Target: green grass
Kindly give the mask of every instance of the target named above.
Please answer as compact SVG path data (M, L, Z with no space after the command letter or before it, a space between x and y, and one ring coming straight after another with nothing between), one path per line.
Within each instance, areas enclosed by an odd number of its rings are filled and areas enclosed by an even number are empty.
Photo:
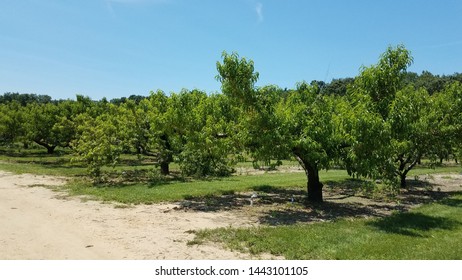
M97 186L81 181L76 181L70 184L66 187L72 195L89 195L103 201L116 201L122 203L131 203L135 204L144 203L153 203L165 201L176 201L185 199L218 195L230 193L262 189L268 186L272 188L292 188L301 190L305 190L306 186L306 177L304 173L275 173L271 174L240 176L235 176L219 179L203 180L181 181L168 181L151 185L144 183L109 185ZM334 170L326 172L321 172L321 178L326 180L337 181L348 178L346 171L340 170Z
M287 259L462 259L462 246L460 242L462 238L462 193L436 203L425 205L406 213L396 213L389 217L373 219L343 219L331 222L325 222L309 224L271 227L267 226L248 228L225 228L199 231L191 244L200 244L207 241L222 242L230 249L254 254L269 253L283 256Z

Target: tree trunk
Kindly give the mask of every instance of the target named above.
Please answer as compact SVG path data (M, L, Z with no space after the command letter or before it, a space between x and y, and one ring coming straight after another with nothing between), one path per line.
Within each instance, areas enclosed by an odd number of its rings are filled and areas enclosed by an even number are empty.
M406 183L406 177L409 171L413 169L418 162L419 162L421 158L421 154L417 154L411 162L411 156L408 156L405 160L402 158L398 161L400 161L400 166L399 166L397 174L400 178L400 188L402 189L406 188L407 184ZM407 166L406 168L406 164L410 164Z
M48 146L46 147L47 149L47 153L49 154L53 154L56 147L57 146Z
M319 171L316 164L312 164L302 156L304 155L295 149L293 151L296 158L305 171L307 178L307 203L311 202L312 203L319 203L323 202L323 198L322 191L323 185L319 179Z
M162 161L160 164L161 174L164 175L169 175L170 171L169 173L169 161Z
M47 153L49 154L53 154L56 147L56 145L51 145L41 140L34 140L34 142L46 148L47 149Z
M398 176L400 176L400 187L401 189L405 189L407 185L406 182L406 178L407 172L403 173L402 173Z
M308 197L307 195L308 202L319 203L323 202L323 195L322 191L323 185L320 181L319 178L319 171L317 167L316 166L312 166L308 164L307 166L306 164L306 172L308 179L307 185Z
M173 161L173 159L171 153L171 146L169 140L168 134L164 134L159 137L162 141L163 147L163 151L160 152L160 162L161 174L164 175L168 175L170 174L169 169L169 163Z

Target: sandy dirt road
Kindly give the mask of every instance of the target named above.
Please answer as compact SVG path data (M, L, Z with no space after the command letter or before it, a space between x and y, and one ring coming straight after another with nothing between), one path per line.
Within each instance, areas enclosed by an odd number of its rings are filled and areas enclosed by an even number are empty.
M28 174L16 175L6 172L0 171L0 259L6 260L11 259L50 259L54 260L69 259L171 259L175 260L188 259L246 259L250 256L228 251L213 245L188 246L186 242L194 237L190 230L215 227L248 225L251 221L228 212L200 213L174 210L176 204L144 205L128 208L117 208L112 205L93 201L83 202L78 198L63 198L63 194L55 192L42 186L60 185L64 183L64 179Z

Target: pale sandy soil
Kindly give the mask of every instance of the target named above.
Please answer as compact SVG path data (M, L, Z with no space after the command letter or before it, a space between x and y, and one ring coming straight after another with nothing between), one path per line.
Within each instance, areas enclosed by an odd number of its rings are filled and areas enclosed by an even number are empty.
M411 188L399 195L398 200L392 201L372 200L353 193L348 189L324 187L325 204L311 208L302 208L298 202L304 195L304 190L278 194L270 194L260 193L253 206L248 205L250 193L244 193L219 197L209 201L191 200L174 204L140 205L122 208L95 201L87 201L77 197L68 197L65 193L51 190L49 186L58 186L65 183L65 179L27 174L15 175L11 173L0 171L0 259L168 259L178 260L187 259L270 259L279 257L264 255L252 256L226 250L218 244L186 245L194 236L194 230L208 228L290 224L326 221L338 218L363 217L380 217L388 215L396 210L403 211L419 205L443 198L453 193L462 191L462 174L453 174L422 176L419 181L410 182ZM295 205L289 201L295 197Z
M189 246L185 243L194 237L190 230L214 227L239 226L248 224L250 221L227 212L209 213L189 212L173 210L177 205L173 204L151 205L143 205L130 208L117 208L112 205L93 201L83 202L78 198L63 198L63 194L57 193L40 185L50 186L64 184L64 179L26 174L18 175L0 171L0 259L170 259L246 259L248 256L228 251L213 245Z

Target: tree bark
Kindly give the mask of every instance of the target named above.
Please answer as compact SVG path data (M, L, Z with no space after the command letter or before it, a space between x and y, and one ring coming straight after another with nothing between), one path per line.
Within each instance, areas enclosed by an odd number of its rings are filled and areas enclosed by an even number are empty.
M160 164L160 170L162 175L169 175L170 171L169 173L169 161L162 161Z
M312 164L304 158L302 154L294 150L294 155L295 153L296 158L305 171L307 178L307 198L306 203L319 203L323 202L323 195L322 191L323 185L319 179L319 171L316 164Z
M411 163L411 157L408 157L405 161L401 161L401 165L400 165L398 174L400 178L400 188L403 189L407 187L406 178L407 175L409 171L413 169L420 160L421 159L421 155L419 153L414 159ZM406 168L406 164L410 164L407 166Z
M47 149L47 153L49 154L53 154L56 147L57 146L48 146L46 147Z
M161 139L163 143L164 149L160 154L160 162L161 174L164 175L168 175L170 174L169 169L169 163L173 161L173 159L171 153L171 146L169 140L169 138L167 134L163 134L160 138Z
M34 142L46 148L47 149L47 153L49 154L53 154L55 149L58 146L54 145L51 145L43 141L39 140L34 140Z
M317 167L316 166L312 166L308 164L306 167L306 171L308 179L307 186L308 196L307 198L309 202L319 203L323 202L323 195L322 191L323 185L320 181L319 178L319 171Z
M406 178L407 172L405 173L401 173L400 176L400 187L401 189L405 189L407 185L406 182Z

